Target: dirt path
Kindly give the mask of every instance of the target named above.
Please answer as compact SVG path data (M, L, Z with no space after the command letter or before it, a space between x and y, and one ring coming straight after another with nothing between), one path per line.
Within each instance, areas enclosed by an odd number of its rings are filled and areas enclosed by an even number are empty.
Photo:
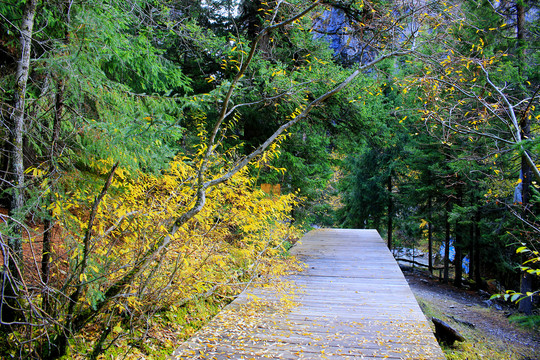
M417 271L403 270L413 292L427 317L437 317L454 327L468 340L463 343L458 343L452 347L443 348L448 359L493 359L540 360L540 333L526 330L509 321L509 316L515 313L514 309L489 301L489 295L482 295L474 291L459 290L449 285L445 285Z

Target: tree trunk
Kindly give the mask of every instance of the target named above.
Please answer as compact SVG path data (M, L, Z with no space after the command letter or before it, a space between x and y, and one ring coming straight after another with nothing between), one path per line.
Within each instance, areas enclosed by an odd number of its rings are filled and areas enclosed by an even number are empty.
M475 260L474 261L475 265L474 272L474 278L478 289L482 288L482 283L480 267L481 267L480 258L481 260L480 251L481 253L480 238L481 236L479 222L480 224L480 212L478 211L475 216L475 225L474 248L474 256Z
M529 217L529 211L528 207L530 199L530 189L532 172L529 165L524 156L522 156L522 163L521 165L523 178L522 185L522 200L523 210L522 214L525 219ZM531 273L523 272L520 279L520 292L524 294L528 292L532 292L532 284ZM531 297L524 297L519 303L519 311L528 315L532 315L532 301ZM530 135L530 125L528 120L524 119L525 124L522 126L523 133L526 137L522 137L525 139ZM528 259L522 255L521 261L523 262Z
M524 61L525 43L525 11L524 0L516 2L517 18L517 29L518 63L520 75L523 76L523 72L525 65ZM528 206L530 198L530 189L532 172L529 164L526 159L525 155L522 155L521 163L522 177L522 193L523 215L524 218L528 218ZM520 279L520 292L524 294L532 291L532 281L531 276L528 272L523 272ZM519 303L519 311L528 315L532 315L532 301L531 297L524 297ZM530 123L527 116L523 116L521 123L521 136L524 141L530 138ZM522 262L527 260L526 258L522 257Z
M445 212L445 243L444 264L444 283L448 283L449 281L449 258L450 236L450 232L449 211L449 202L446 206Z
M57 92L55 102L55 112L52 130L51 145L49 157L49 174L53 174L56 170L55 161L56 163L57 143L59 139L60 133L61 118L64 105L63 103L64 91L64 84L62 80L59 80L57 84ZM48 284L50 275L50 263L51 259L50 255L52 250L52 230L54 226L52 210L49 210L48 215L44 221L44 228L42 254L41 266L42 274L42 282L46 285ZM43 308L46 314L50 314L49 294L45 285L43 295ZM50 202L54 201L51 190Z
M470 226L469 224L469 238L468 249L469 263L468 276L469 280L473 279L474 270L476 266L476 260L474 255L475 249L474 250L475 238L474 240L475 234L475 225L473 220L473 222Z
M432 232L432 197L433 196L429 195L428 200L428 211L429 215L428 222L428 257L429 255L428 262L428 269L431 275L432 273L433 275L433 253Z
M459 221L456 221L455 226L455 240L454 244L455 252L455 257L454 261L455 269L454 286L458 287L458 288L462 286L462 269L463 247L463 225L460 224ZM457 194L456 204L459 206L463 206L463 185L460 180L458 175Z
M390 250L392 249L392 245L393 239L392 241L393 225L393 212L394 212L393 208L392 187L392 177L393 176L389 175L387 180L388 200L388 204L387 235L387 245Z
M16 307L16 281L21 280L22 264L22 225L25 219L23 212L25 203L24 190L25 185L23 155L23 140L25 117L25 101L27 85L30 69L31 44L37 0L27 0L21 24L21 52L16 71L16 86L14 94L14 105L9 120L11 150L10 159L11 180L13 185L9 212L11 217L16 220L13 223L13 231L8 240L9 252L7 262L11 281L2 284L4 297L1 302L6 302L2 308L2 323L12 321L16 318L18 311Z
M525 50L525 8L524 4L525 0L519 0L516 2L517 24L517 43L518 67L520 75L522 77L525 64L524 62Z
M10 118L11 142L13 145L11 157L11 168L13 179L13 185L12 200L10 206L10 215L22 222L24 219L22 212L24 205L24 185L25 187L23 156L23 140L25 116L25 101L27 85L30 69L31 40L32 38L35 13L37 0L29 0L26 5L21 28L21 57L18 63L16 75L17 82L16 85L13 111ZM18 229L16 236L10 239L10 247L12 251L13 261L9 263L18 266L22 260L22 244L20 236L21 230L20 226L16 225ZM16 267L11 269L14 276L18 269Z
M458 223L456 221L454 248L455 246L455 257L454 261L455 269L454 286L461 287L462 283L462 243L463 239L462 236L462 232L460 228Z

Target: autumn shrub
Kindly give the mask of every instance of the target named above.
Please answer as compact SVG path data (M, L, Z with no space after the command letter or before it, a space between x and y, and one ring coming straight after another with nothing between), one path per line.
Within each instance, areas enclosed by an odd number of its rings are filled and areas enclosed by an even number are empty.
M289 266L285 247L297 234L290 214L297 201L295 194L271 196L255 188L255 182L246 168L227 181L208 190L204 208L188 222L171 235L173 224L196 200L195 170L186 158L178 157L160 175L139 173L134 176L124 169L117 168L111 178L110 186L103 189L102 196L95 198L95 189L80 179L79 186L65 194L56 193L50 208L57 224L62 228L62 239L54 244L50 279L46 294L38 284L30 291L33 304L42 316L39 327L35 327L30 335L13 333L11 340L15 347L27 341L27 354L53 354L55 343L41 340L48 337L54 339L64 336L73 346L71 356L76 356L78 352L97 355L115 341L134 339L144 342L145 328L152 317L207 298L228 299L240 292L249 282L267 282L273 276L285 273ZM113 161L101 160L93 163L93 171L100 176L107 176ZM127 274L134 271L137 275L127 279ZM166 237L172 237L166 245L162 239ZM111 290L120 287L121 291L115 293Z

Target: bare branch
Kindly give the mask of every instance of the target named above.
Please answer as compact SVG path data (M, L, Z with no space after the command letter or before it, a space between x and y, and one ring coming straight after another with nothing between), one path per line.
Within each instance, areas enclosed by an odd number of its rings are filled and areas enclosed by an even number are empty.
M488 72L481 63L480 66L486 77L486 80L495 91L502 97L508 108L508 112L513 125L515 129L515 134L514 136L517 142L519 142L519 148L523 153L527 162L535 176L540 183L540 172L527 150L523 146L521 143L521 129L518 123L514 108L507 97L491 80Z

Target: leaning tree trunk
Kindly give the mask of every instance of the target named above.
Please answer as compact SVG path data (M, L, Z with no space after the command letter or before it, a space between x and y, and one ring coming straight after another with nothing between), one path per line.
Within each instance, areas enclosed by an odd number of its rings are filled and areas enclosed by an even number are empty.
M12 233L8 240L9 253L7 261L10 281L3 283L3 298L8 306L2 306L2 323L10 322L14 320L17 314L16 305L16 295L15 282L21 279L22 265L22 225L24 221L23 209L25 204L24 193L25 182L23 156L23 140L25 117L25 104L27 85L30 69L31 44L37 0L27 0L21 24L21 54L17 66L13 108L9 118L11 153L11 178L13 186L11 196L10 215L14 220Z

